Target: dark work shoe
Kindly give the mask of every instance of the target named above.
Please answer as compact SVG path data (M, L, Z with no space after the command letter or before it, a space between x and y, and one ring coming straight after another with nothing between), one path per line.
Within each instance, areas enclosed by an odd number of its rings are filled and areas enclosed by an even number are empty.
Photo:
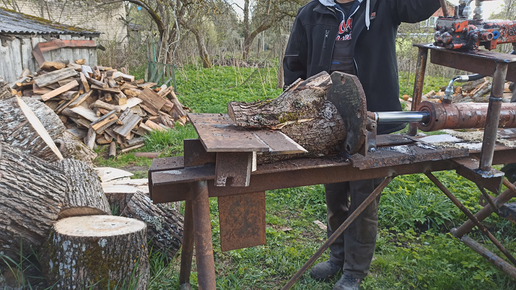
M333 289L334 290L360 290L360 284L362 279L350 277L352 276L343 275L342 276L339 280L335 285Z
M331 279L333 277L342 269L342 265L339 265L334 263L329 260L324 262L319 263L312 268L310 272L310 275L313 279L321 281L327 281Z

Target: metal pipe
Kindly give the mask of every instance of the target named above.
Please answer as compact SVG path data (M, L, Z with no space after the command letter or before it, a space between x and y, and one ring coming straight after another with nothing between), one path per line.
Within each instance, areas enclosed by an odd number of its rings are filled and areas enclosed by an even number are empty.
M460 129L485 128L488 121L489 111L489 105L484 103L467 103L445 104L426 101L419 104L418 111L425 111L431 114L427 122L420 122L417 127L423 131L435 131L443 129ZM500 107L500 112L498 115L497 124L494 128L494 133L496 133L496 128L516 128L516 103L503 103Z
M449 14L446 3L448 1L443 0L440 0L440 2L444 18L445 17L449 17Z
M489 104L484 132L483 142L479 166L481 170L487 170L491 167L494 153L494 147L495 147L497 131L499 123L501 107L503 98L504 85L507 73L508 63L500 62L496 64L496 69L493 76L493 81L491 95L489 99Z
M507 189L494 199L494 205L498 208L507 202L512 198L516 196L516 188L514 184L512 184L504 178L503 183L507 188ZM468 220L462 224L454 233L454 237L460 238L467 233L472 230L475 225L472 220ZM490 206L486 206L476 213L475 216L477 220L481 221L488 217L493 212L493 208Z
M481 193L486 201L491 207L493 211L498 213L498 208L495 204L492 197L486 191L486 190L477 184L477 186L481 192Z
M375 200L385 187L392 181L394 177L389 176L361 203L335 231L327 240L314 254L292 278L288 282L281 290L286 290L291 288L295 283L303 274L322 254L335 240L339 236L340 236L347 227L358 217L373 200Z
M469 247L479 254L485 258L501 270L505 272L515 279L516 279L516 268L505 261L472 239L465 235L460 240ZM454 230L452 229L452 235Z
M488 237L507 258L516 266L516 260L503 246L480 222L452 193L432 174L433 173L428 172L424 174L444 193L444 194L477 226L484 235Z
M194 195L197 196L192 202L192 211L194 227L195 245L199 289L208 290L216 290L216 281L214 261L210 213L207 181L199 181L193 184Z
M375 121L379 124L388 124L403 123L410 122L408 123L423 122L428 122L429 116L430 118L430 113L425 111L420 112L414 111L395 111L391 112L375 112Z
M413 94L413 99L411 111L416 111L418 107L421 102L423 93L425 75L428 56L428 48L424 47L419 47L418 52L418 56L417 63L415 80ZM417 124L413 123L409 123L408 130L408 135L413 136L417 135Z
M179 279L180 286L180 290L191 290L190 280L192 260L193 255L194 241L194 230L192 208L192 200L185 200L185 209L184 222L183 237L181 255L181 265Z

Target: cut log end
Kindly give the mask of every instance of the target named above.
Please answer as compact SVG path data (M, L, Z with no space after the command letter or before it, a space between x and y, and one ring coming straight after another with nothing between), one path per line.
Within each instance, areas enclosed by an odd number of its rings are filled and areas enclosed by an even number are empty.
M58 221L54 226L54 230L60 234L65 236L86 237L92 239L112 236L123 235L145 230L146 228L145 223L135 219L128 218L117 216L96 215L94 216L83 216L71 217Z
M138 220L116 216L102 216L86 216L65 218L56 222L40 252L43 272L47 281L60 289L146 289L149 272L146 232L146 224Z

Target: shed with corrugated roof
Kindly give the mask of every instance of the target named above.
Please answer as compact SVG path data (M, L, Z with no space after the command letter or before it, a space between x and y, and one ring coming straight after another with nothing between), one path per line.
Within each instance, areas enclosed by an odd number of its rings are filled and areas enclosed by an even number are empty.
M97 64L97 47L95 40L99 37L100 32L57 23L41 18L20 13L8 9L0 8L0 75L8 82L14 82L22 73L24 69L29 69L32 73L36 72L43 61L68 61L72 62L78 59L84 59L87 65L94 66Z

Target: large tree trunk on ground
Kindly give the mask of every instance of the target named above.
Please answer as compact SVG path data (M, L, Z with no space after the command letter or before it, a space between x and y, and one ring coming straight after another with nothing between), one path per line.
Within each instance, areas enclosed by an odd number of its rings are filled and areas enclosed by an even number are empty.
M4 100L0 100L0 132L0 142L4 142L20 149L24 152L51 162L59 160L56 154L48 147L39 134L31 125L19 107L16 98L11 98ZM65 126L54 111L40 101L29 98L22 98L40 121L50 136L54 141L58 140L64 142L62 153L64 158L72 158L91 163L91 157L97 155L90 149L85 147L80 141L68 137Z
M64 194L68 189L68 182L65 176L59 168L41 160L22 153L0 143L2 148L0 160L0 252L14 259L19 258L20 254L27 255L32 253L32 248L37 249L45 239L52 224L58 217L59 212L64 200Z
M277 155L273 156L266 154L258 156L258 162L262 163L303 156L317 157L335 154L340 151L339 145L346 137L346 131L344 123L335 106L326 98L326 94L332 83L330 77L325 71L304 81L298 81L292 85L277 98L273 100L259 101L251 103L245 103L229 102L228 107L228 114L238 126L253 129L266 129L279 130L288 136L308 151L309 153L285 155Z
M173 258L179 249L182 243L184 219L182 215L171 208L170 205L154 204L149 197L141 192L136 192L131 198L122 212L122 216L134 218L144 221L147 225L147 234L149 241L149 247L154 252L159 252Z
M69 132L65 131L60 138L53 140L58 145L59 149L64 157L79 160L84 162L93 167L93 160L98 156L93 150L88 147L79 139Z
M48 161L56 161L59 159L43 140L35 129L31 125L19 107L16 98L12 98L0 101L0 128L0 141L8 143L12 146L20 148L24 152ZM44 104L36 100L28 98L23 98L23 100L29 106L48 132L52 139L56 139L56 136L60 136L67 130L57 115L48 107Z
M106 207L105 199L98 177L92 169L87 169L86 165L78 161L66 160L53 164L32 156L23 153L12 147L0 142L1 151L0 161L0 251L12 258L19 259L20 253L27 255L32 253L32 249L36 250L45 239L52 225L58 218L62 211L68 215L75 213L86 214L96 213L109 214L109 206ZM85 196L89 194L94 196Z
M97 215L65 218L55 223L41 251L41 263L44 275L51 286L55 284L58 289L147 289L147 283L149 276L149 265L147 249L146 228L145 224L140 221L123 217Z
M61 170L67 174L69 192L65 196L65 203L59 214L59 219L72 216L95 215L110 215L111 213L110 207L107 199L103 191L100 179L94 169L81 161L69 159L56 162L56 164Z

